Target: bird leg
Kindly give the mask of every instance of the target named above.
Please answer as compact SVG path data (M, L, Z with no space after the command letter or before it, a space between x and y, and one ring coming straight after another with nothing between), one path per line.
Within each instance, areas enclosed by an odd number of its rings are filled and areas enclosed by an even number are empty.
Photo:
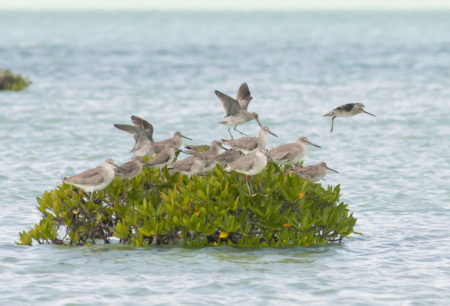
M231 126L228 130L228 131L230 135L232 140L234 139L234 138L230 130L231 128Z
M244 133L238 130L237 129L236 127L238 126L234 126L234 130L238 132L243 136L249 136Z
M252 181L250 176L246 176L246 181L249 193L251 195L253 194Z
M333 116L332 119L332 123L330 133L333 131L334 121L334 119L337 117Z

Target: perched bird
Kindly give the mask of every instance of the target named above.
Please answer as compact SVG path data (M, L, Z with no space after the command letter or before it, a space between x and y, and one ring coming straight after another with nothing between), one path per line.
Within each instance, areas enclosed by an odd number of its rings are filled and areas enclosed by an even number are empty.
M321 148L321 147L317 145L310 142L307 137L299 137L295 143L284 144L274 148L270 150L268 154L274 162L279 164L286 165L291 165L301 161L307 152L307 144L312 145L316 147Z
M221 148L223 148L222 144L218 141L212 141L209 151L199 152L195 152L190 156L182 160L175 162L168 166L169 170L169 173L173 174L177 172L183 173L189 176L193 175L208 172L215 168L216 162L216 158Z
M225 170L233 170L240 173L244 174L248 176L252 176L259 173L266 167L267 163L267 154L265 150L259 147L255 151L244 156L228 164Z
M157 154L161 152L163 150L170 144L174 146L177 151L180 147L182 143L182 139L180 138L185 138L191 140L193 139L183 135L180 131L176 131L178 132L175 132L172 138L169 138L160 142L154 142L152 146L151 151L148 152L147 155L153 154Z
M254 152L247 154L236 160L228 164L225 170L228 171L232 170L243 174L247 176L246 181L249 193L249 194L253 194L253 190L251 182L251 176L258 174L266 167L268 158L266 150L260 147L258 147Z
M333 132L334 120L336 117L346 117L353 116L362 112L370 115L375 117L375 115L368 112L363 109L365 107L364 104L360 103L348 103L350 104L346 104L339 106L323 115L324 117L331 116L332 118L332 123L330 132Z
M169 173L172 175L178 172L188 175L189 177L198 173L203 166L203 161L199 159L196 159L195 156L191 155L186 158L181 160L179 160L169 165L168 164Z
M328 167L326 163L325 162L321 162L315 165L314 165L303 167L301 165L297 165L292 168L291 171L303 178L313 182L316 182L324 178L326 174L327 169L337 173L339 173L339 172Z
M267 133L269 133L276 137L279 137L270 131L269 127L264 126L260 128L259 137L243 137L238 139L224 140L221 141L227 146L232 147L241 151L245 154L255 151L259 147L265 150L266 146L266 141L267 143L266 137Z
M258 114L254 112L252 113L248 112L247 109L249 104L252 99L247 83L243 83L238 89L236 99L233 98L217 90L215 92L216 96L219 98L223 105L225 112L225 119L218 122L220 123L229 126L228 131L233 140L233 136L230 131L231 127L242 135L246 135L242 132L236 129L237 126L251 120L256 120L260 127L261 125L258 118Z
M143 167L143 163L144 163L141 158L137 156L133 156L131 161L128 162L121 165L120 164L120 168L116 168L114 169L115 173L116 176L122 178L127 179L131 179L138 175L141 171Z
M201 159L203 162L203 166L199 171L199 173L205 173L210 171L213 170L217 163L216 159L219 154L219 153L222 148L225 149L220 141L213 141L211 144L210 148L212 148L208 151L202 152L197 152L192 155L194 155L196 159Z
M171 163L175 160L176 155L175 152L177 148L174 144L170 143L166 145L165 149L164 149L157 154L155 155L156 156L144 164L144 166L156 167L161 169L165 166Z
M115 172L113 166L121 168L115 164L113 160L108 158L104 161L102 166L95 168L87 170L79 174L66 178L64 178L63 182L80 188L86 192L91 192L91 199L94 191L102 190L110 184L114 178Z
M154 142L153 137L154 128L150 123L143 119L139 117L132 115L131 118L133 125L121 124L114 124L115 127L119 129L127 132L133 135L135 142L134 146L130 151L130 153L134 153L134 155L141 157L145 156L151 149Z
M216 157L216 162L222 166L224 166L238 159L244 155L242 152L237 149L233 148L230 149L220 154Z

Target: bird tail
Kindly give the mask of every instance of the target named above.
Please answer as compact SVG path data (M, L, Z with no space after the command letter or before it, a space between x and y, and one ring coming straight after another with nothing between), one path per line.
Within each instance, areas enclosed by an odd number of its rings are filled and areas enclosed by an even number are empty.
M333 112L335 111L332 110L328 112L323 115L325 117L329 116L333 116Z

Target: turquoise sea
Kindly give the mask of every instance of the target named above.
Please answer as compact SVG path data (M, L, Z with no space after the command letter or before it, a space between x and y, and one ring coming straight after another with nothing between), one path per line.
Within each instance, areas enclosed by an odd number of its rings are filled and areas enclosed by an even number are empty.
M24 92L0 92L0 305L75 305L148 304L229 305L354 304L449 305L450 295L450 12L295 12L24 12L0 11L0 66L29 77L34 83ZM179 248L133 248L116 245L101 245L85 247L60 247L49 245L17 246L18 232L28 229L40 220L35 197L61 183L62 178L96 166L109 157L120 163L128 160L133 139L113 127L112 123L129 123L131 113L145 118L155 126L155 140L165 139L179 129L199 143L227 137L226 127L216 123L223 117L222 106L213 93L217 89L233 95L243 81L248 82L254 98L249 108L259 113L261 121L280 136L267 138L269 147L293 141L300 136L306 136L323 149L310 148L304 164L325 161L340 174L329 173L324 184L341 185L342 199L358 219L355 229L364 236L352 235L341 244L304 248L272 249L242 249L223 247L199 249ZM330 119L321 116L330 109L348 102L362 102L377 118L364 115L336 119L334 132L330 134ZM248 134L256 134L259 126L253 121L240 127Z

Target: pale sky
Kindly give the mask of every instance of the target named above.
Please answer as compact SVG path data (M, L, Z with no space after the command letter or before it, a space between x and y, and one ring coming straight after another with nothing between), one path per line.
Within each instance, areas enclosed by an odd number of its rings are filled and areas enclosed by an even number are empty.
M137 10L141 9L150 10L170 10L174 9L187 10L282 10L298 9L321 10L334 10L338 9L347 10L357 9L406 10L450 10L450 0L0 0L0 9L27 10L69 10L73 9L82 10Z

